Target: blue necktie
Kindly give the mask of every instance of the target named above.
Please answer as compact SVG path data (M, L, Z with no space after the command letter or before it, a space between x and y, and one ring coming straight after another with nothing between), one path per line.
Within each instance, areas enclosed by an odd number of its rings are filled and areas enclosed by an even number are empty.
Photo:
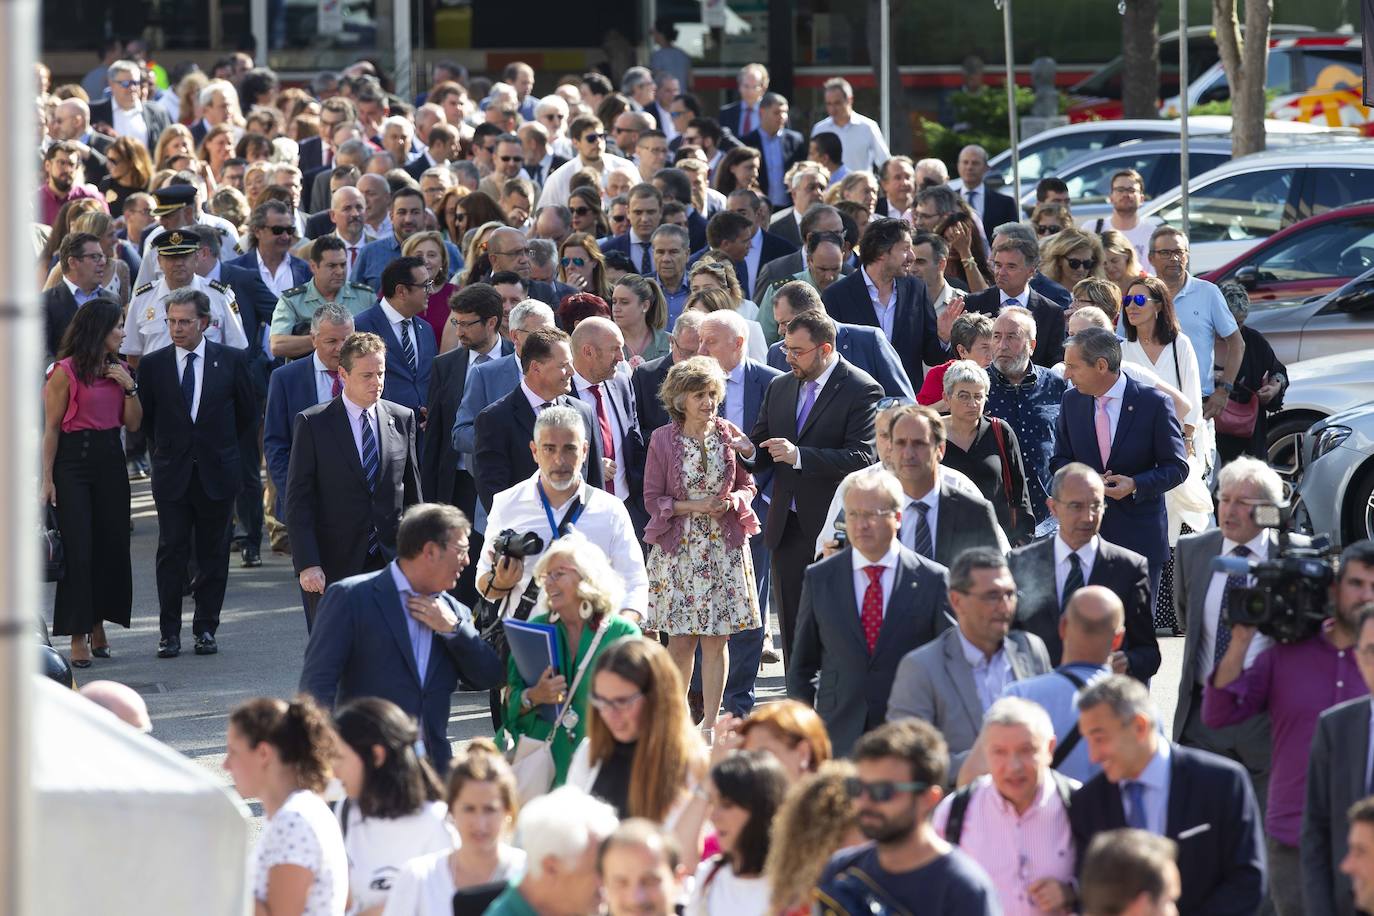
M1243 589L1246 585L1249 574L1232 574L1227 577L1222 592L1218 614L1213 664L1217 666L1231 643L1231 630L1227 620L1227 612L1229 596L1234 589ZM1244 545L1239 545L1232 550L1232 556L1247 558L1250 554L1250 549Z
M930 508L928 504L915 500L910 506L916 511L916 519L914 527L913 548L916 553L928 559L933 559L933 541L927 518L927 514Z
M417 367L415 350L410 338L411 319L403 319L400 323L400 339L402 355L406 363L413 373Z
M379 468L379 456L376 438L368 411L364 411L361 416L362 464L370 492L375 490ZM368 534L368 555L375 554L379 549L379 542L375 526L370 526Z
M187 354L181 380L181 389L188 413L193 413L193 409L196 387L194 369L194 362L197 355L193 352Z
M1149 830L1144 804L1144 784L1137 781L1124 782L1122 787L1128 804L1126 814L1127 826L1143 830Z

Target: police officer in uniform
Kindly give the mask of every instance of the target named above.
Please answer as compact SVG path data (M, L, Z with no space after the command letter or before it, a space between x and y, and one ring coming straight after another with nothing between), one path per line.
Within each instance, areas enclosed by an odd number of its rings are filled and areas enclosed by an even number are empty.
M141 356L171 344L171 337L166 324L165 300L172 291L185 287L191 287L205 293L210 301L211 317L205 336L213 342L237 349L247 349L248 343L231 288L223 282L208 280L195 273L194 257L200 245L200 237L194 229L176 229L162 234L154 242L161 278L135 289L126 321L126 336L122 350L135 368Z
M199 188L178 176L169 184L153 193L156 200L152 213L159 221L160 225L149 232L143 245L144 258L135 282L138 287L154 282L162 275L158 259L149 256L156 248L156 239L166 232L178 229L189 229L194 232L218 232L221 237L219 257L222 262L241 255L237 231L232 223L221 217L203 211L199 205Z
M363 283L347 281L348 260L345 242L336 236L330 235L314 239L309 254L309 263L314 278L308 283L286 290L278 300L273 315L270 332L270 347L274 357L294 358L309 355L315 348L309 332L310 320L320 306L331 303L343 306L354 317L376 303L377 295L372 288Z

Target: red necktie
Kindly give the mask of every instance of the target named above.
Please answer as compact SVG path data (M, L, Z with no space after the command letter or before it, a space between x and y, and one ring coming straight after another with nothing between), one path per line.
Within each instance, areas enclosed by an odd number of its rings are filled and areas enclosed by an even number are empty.
M884 567L877 565L870 565L862 568L869 577L869 583L865 589L861 611L861 623L870 656L874 652L883 620L883 601L881 579Z
M606 412L600 384L590 387L596 402L596 411L603 447L603 457L614 461L616 457L615 453L614 436L608 416ZM615 494L614 477L603 480L603 487L607 492Z
M752 108L745 106L742 117L741 136L746 136L753 131L753 113Z
M332 381L331 394L332 397L338 397L342 390L342 384L341 380L337 374L335 374Z
M359 249L359 246L348 247L349 261L349 274L351 275L354 267Z

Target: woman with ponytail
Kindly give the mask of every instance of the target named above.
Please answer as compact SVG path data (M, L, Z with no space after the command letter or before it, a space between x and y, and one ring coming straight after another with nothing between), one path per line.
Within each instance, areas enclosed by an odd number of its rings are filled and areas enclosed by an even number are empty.
M329 779L334 743L327 716L306 696L289 703L273 698L257 698L238 706L229 717L225 766L241 796L261 800L265 823L254 852L253 883L256 916L343 916L348 895L348 863L339 824L320 795Z
M370 697L349 702L335 711L334 726L337 737L335 770L347 796L336 808L349 861L350 916L380 916L396 874L405 863L418 856L452 849L460 840L449 819L441 784L417 745L421 735L415 721L393 702Z

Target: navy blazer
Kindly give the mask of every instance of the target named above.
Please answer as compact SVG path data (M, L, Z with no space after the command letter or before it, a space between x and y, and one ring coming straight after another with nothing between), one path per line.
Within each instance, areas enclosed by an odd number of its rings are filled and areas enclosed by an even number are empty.
M478 636L470 610L443 591L434 596L458 616L458 626L451 635L432 634L427 670L422 680L418 671L408 629L408 614L388 566L376 572L352 577L330 584L319 606L315 623L306 647L300 687L326 709L355 698L378 697L388 700L418 719L427 754L442 773L452 757L447 735L452 695L460 678L479 690L496 686L505 679L505 667L492 648Z
M633 370L630 380L637 411L639 428L646 441L650 439L654 430L669 423L670 419L659 398L658 393L664 379L674 363L673 354L669 354L643 363Z
M689 249L695 251L706 246L706 218L694 208L689 210L687 227L689 235Z
M354 320L355 332L372 332L382 338L387 348L386 370L382 398L418 411L425 407L432 363L437 353L437 346L432 327L419 316L412 320L412 333L416 342L416 368L412 369L403 358L401 344L379 302L358 314Z
M318 403L313 352L305 357L293 360L275 371L270 375L263 431L265 457L269 475L276 487L275 518L284 519L287 485L287 477L295 416Z
M479 499L488 514L495 495L533 475L539 469L530 449L534 434L535 414L522 388L518 386L504 397L491 404L478 415L475 425L474 475ZM596 419L593 409L571 395L562 395L551 403L574 408L582 415L589 448L583 467L583 478L593 487L602 488L603 477Z
M1111 543L1143 555L1154 567L1168 559L1167 518L1164 494L1186 480L1189 469L1183 435L1170 398L1156 389L1142 387L1127 375L1120 416L1106 467L1102 466L1096 433L1093 398L1074 388L1065 392L1057 422L1054 449L1050 462L1051 474L1072 461L1082 462L1101 473L1109 471L1133 478L1136 489L1131 495L1119 500L1108 494L1100 534Z
M885 395L892 397L905 397L915 402L915 393L896 351L880 329L836 322L836 349L845 359L871 376L882 385ZM784 342L780 340L769 348L767 360L769 366L781 372L791 372L783 351Z
M1248 916L1257 912L1264 894L1266 858L1260 812L1247 770L1231 760L1207 752L1172 744L1165 835L1178 843L1177 864L1181 875L1182 895L1177 906L1181 916ZM1090 841L1100 832L1127 827L1120 788L1100 773L1072 795L1069 817L1080 870Z
M65 281L60 281L51 288L43 292L42 298L45 326L45 359L50 362L55 360L63 337L67 328L77 313L78 309L75 299Z
M466 380L466 386L459 404L452 432L452 443L456 452L470 456L475 453L475 424L477 416L487 407L519 386L521 374L518 358L513 353L475 367Z
M615 252L622 254L635 265L635 273L639 273L640 263L633 258L631 233L627 231L609 238L599 247L603 255ZM651 276L654 272L652 268L646 276ZM650 260L652 265L653 261L651 253Z
M298 167L302 173L308 173L323 166L323 139L318 135L302 139L298 146Z
M1066 332L1066 321L1063 308L1036 292L1033 279L1020 298L1031 312L1036 324L1036 348L1032 356L1032 362L1039 367L1051 368L1063 361ZM965 311L978 312L996 318L1002 307L1001 291L995 286L965 297Z
M422 490L431 501L447 502L452 499L460 454L454 444L455 421L465 393L471 351L463 347L458 347L436 357L432 365L427 399L430 415L420 457ZM513 343L503 338L494 356L495 360L513 353ZM473 375L481 366L473 367Z
M1033 290L1045 298L1065 309L1069 307L1072 301L1072 294L1070 290L1037 271L1032 277L1029 284Z
M627 483L631 496L642 499L643 471L647 449L647 441L640 430L630 382L626 376L617 373L604 383L608 395L606 407L619 423L623 434L615 444L616 463L626 467ZM570 381L571 396L581 401L575 378ZM601 452L605 454L604 443L601 443L598 427L598 441ZM640 506L637 500L632 500L627 503L627 509L632 505ZM590 406L595 413L595 407L582 400L583 405ZM626 494L616 493L622 497Z
M769 176L766 159L763 155L763 142L761 130L757 128L741 138L744 145L754 148L760 152L760 161L758 177L758 184L767 198L771 190L771 181L783 182L787 171L798 162L806 158L808 150L808 143L801 133L784 126L779 133L782 149L783 175ZM784 186L782 190L786 193L788 189Z
M896 306L890 343L899 355L909 381L918 387L924 376L924 365L941 365L951 357L950 349L939 340L936 318L923 281L914 277L903 277L895 281ZM880 327L861 269L833 283L821 297L826 311L835 322Z
M270 324L278 296L269 290L258 273L256 261L251 268L239 265L248 257L254 257L254 253L219 264L219 280L232 289L248 341L248 351L256 356L262 353L261 329ZM293 263L293 275L297 272ZM307 265L307 281L310 276Z

